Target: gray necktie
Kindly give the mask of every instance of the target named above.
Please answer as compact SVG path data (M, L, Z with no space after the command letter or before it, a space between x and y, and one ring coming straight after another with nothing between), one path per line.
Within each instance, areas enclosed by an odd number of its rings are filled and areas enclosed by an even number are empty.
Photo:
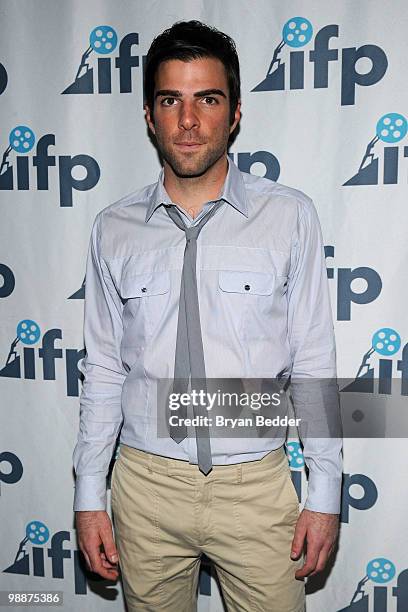
M220 201L213 205L209 213L202 218L198 225L189 227L185 225L179 212L175 206L166 206L167 213L176 225L185 232L186 240L182 273L179 305L173 391L175 393L186 393L191 376L191 390L203 391L207 393L204 355L200 321L196 273L197 239L202 228L224 201ZM209 430L207 425L200 425L195 428L196 435L198 467L206 475L212 470L212 463ZM187 437L187 428L184 424L179 426L170 426L170 436L178 443ZM209 416L205 406L200 403L199 405L193 404L194 417L202 417ZM186 415L186 406L180 406L177 415L183 419Z

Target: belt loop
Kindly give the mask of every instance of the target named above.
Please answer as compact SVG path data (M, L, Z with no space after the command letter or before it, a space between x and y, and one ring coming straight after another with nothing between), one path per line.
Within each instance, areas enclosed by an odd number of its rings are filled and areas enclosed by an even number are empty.
M237 469L237 482L238 484L242 483L242 464L238 464Z

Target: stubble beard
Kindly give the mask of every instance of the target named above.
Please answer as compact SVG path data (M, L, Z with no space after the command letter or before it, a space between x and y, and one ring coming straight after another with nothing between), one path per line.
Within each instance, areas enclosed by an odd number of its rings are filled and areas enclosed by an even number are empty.
M220 158L224 156L227 148L229 136L229 127L226 125L223 131L218 138L216 142L210 145L206 144L202 144L204 151L179 152L168 142L161 138L161 134L156 131L156 140L159 151L164 160L169 164L176 176L183 178L190 178L199 177L205 174Z

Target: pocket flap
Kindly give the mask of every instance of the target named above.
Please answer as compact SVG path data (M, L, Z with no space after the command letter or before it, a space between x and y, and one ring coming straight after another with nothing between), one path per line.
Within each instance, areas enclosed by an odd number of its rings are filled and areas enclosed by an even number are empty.
M136 274L127 274L122 278L121 285L121 296L124 298L128 298L145 297L167 293L170 288L170 278L168 270L163 272L155 272Z
M274 274L268 273L237 271L219 271L219 286L223 291L228 292L263 295L268 295L272 294L274 285Z

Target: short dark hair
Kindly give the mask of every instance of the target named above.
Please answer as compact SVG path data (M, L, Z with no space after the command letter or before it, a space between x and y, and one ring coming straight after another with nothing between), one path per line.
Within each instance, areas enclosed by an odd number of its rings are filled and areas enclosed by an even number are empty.
M186 61L207 57L219 59L225 67L229 91L230 103L230 125L234 120L234 115L240 96L240 75L239 62L235 44L232 38L215 28L196 20L177 22L157 36L153 41L148 51L145 63L144 80L145 103L149 106L151 113L153 113L154 99L155 75L160 64L166 60L175 59Z

